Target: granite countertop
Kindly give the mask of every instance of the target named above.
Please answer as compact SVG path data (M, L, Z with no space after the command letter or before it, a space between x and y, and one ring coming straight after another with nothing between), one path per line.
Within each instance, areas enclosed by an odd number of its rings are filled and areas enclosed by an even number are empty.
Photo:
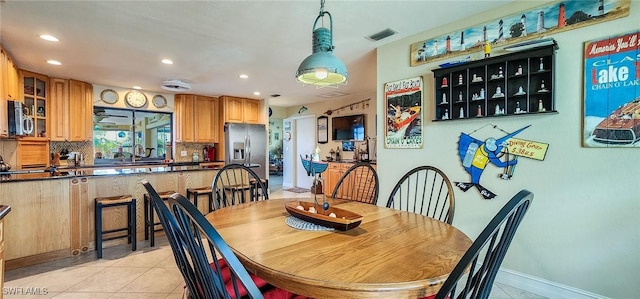
M4 205L0 205L0 220L1 220L11 211L11 207L9 206Z
M101 165L97 166L65 167L34 170L21 170L5 172L0 172L0 182L11 182L37 180L52 179L66 179L76 177L107 176L120 175L127 175L145 173L158 173L182 171L200 171L220 169L220 165L207 165L212 163L186 162L184 163L156 164L143 165L137 164Z

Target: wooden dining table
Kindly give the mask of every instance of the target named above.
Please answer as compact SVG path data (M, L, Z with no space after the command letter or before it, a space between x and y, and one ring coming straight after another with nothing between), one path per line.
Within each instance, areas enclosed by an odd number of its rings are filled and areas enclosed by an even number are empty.
M292 200L314 201L310 199L273 199L242 204L221 209L208 213L206 217L232 249L249 272L257 275L273 285L300 295L317 298L418 298L435 294L472 242L464 233L452 226L438 220L417 214L359 202L335 199L327 199L331 206L357 213L363 216L362 223L356 228L346 231L330 231L298 229L288 225L285 220L290 216L285 209L285 203Z

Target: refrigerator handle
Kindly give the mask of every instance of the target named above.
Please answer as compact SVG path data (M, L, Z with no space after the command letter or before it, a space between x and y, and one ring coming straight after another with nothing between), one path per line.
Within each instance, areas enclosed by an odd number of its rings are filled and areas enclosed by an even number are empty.
M250 160L251 152L251 140L249 135L246 135L245 138L245 153L244 162L247 166L250 163L251 159Z

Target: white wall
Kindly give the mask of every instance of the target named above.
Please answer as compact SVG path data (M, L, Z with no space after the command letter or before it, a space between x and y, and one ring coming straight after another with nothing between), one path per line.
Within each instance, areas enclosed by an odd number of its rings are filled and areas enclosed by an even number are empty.
M425 146L418 150L399 150L385 149L378 143L378 166L381 185L379 204L384 205L394 183L407 171L415 166L424 164L433 165L445 171L452 181L470 181L469 175L463 169L457 153L457 142L461 132L469 133L489 122L509 132L530 124L518 137L550 144L545 161L520 159L514 177L509 181L500 180L496 175L502 170L491 166L487 168L480 182L499 196L491 201L483 200L475 190L463 192L456 187L456 214L453 224L473 238L513 194L524 188L535 193L535 199L514 240L503 264L505 268L563 285L614 298L636 298L640 292L640 194L640 151L636 148L598 149L581 147L583 44L586 41L639 29L640 1L632 1L630 15L624 18L553 35L559 45L556 60L555 101L559 114L440 122L423 121ZM425 88L424 97L425 119L433 119L434 86L432 69L438 68L439 61L414 67L409 66L409 48L410 44L485 22L541 5L541 1L518 1L500 9L416 35L382 47L378 49L377 91L378 123L384 123L383 83L418 76L424 76ZM382 137L384 127L379 127L377 134ZM471 2L459 2L464 5Z
M341 116L359 114L365 114L365 127L366 135L375 138L376 136L376 95L373 93L356 96L344 96L340 98L327 100L303 105L309 109L299 115L310 115L315 114L316 118L325 114L326 111L336 109L345 106L349 106L339 111L335 111L330 115L328 120L329 128L328 143L324 144L319 144L321 151L320 157L324 160L329 154L330 149L336 149L337 145L341 147L341 141L331 141L331 118L337 116ZM299 106L287 108L286 113L286 117L298 116ZM353 152L346 152L346 156L341 157L344 159L352 159ZM363 103L351 106L350 105L367 99L371 100L363 106ZM313 134L317 134L317 130L313 130Z

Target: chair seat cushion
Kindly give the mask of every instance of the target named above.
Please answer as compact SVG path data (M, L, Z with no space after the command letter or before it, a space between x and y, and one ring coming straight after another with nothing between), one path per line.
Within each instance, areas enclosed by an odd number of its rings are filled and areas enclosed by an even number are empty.
M263 295L265 299L303 299L307 297L294 294L288 291L278 288L274 287L270 285L263 279L251 273L248 273L257 287L263 291ZM221 274L226 287L228 291L228 293L233 294L233 285L231 281L231 274L230 269L228 265L224 259L219 259L218 263L221 269ZM241 296L243 297L247 295L246 289L241 285L238 286ZM211 267L215 270L215 265L211 263Z
M222 273L221 274L226 287L229 293L232 294L234 293L233 289L233 285L231 281L231 271L228 265L224 259L219 259L218 262ZM253 281L259 289L264 287L268 285L266 281L259 277L251 273L249 274ZM246 289L241 284L238 286L241 297L247 295ZM216 270L215 264L210 264L214 271Z

